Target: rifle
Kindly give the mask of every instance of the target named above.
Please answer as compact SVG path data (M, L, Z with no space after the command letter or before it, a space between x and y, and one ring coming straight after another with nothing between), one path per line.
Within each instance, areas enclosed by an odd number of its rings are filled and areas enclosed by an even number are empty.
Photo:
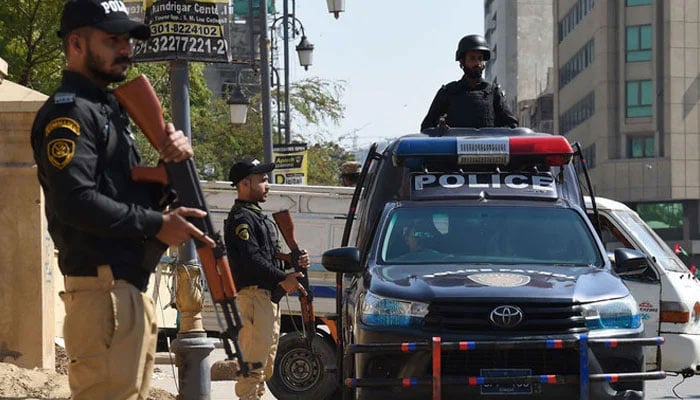
M241 317L236 301L237 294L228 262L225 246L219 233L215 231L203 194L193 158L177 163L164 163L155 168L143 167L133 167L132 172L132 180L137 181L158 182L164 184L169 184L176 194L176 205L197 208L206 212L206 218L190 218L189 221L205 234L214 240L216 247L212 248L196 238L194 239L207 283L215 306L221 307L228 328L222 333L224 347L229 360L237 359L241 374L247 376L251 368L259 368L256 362L251 366L244 362L238 339L238 334L242 325ZM162 150L167 138L161 104L145 74L115 89L114 93L118 100L155 149ZM232 340L235 350L235 355L228 341Z
M285 242L291 251L291 255L290 260L296 272L301 272L303 276L296 278L302 287L299 297L300 305L304 327L304 335L308 348L311 349L312 340L315 336L315 314L313 306L313 297L310 286L307 271L304 271L298 264L299 257L303 254L300 250L294 236L294 225L289 210L283 210L272 214L273 218L279 229ZM273 302L277 302L286 294L284 290L281 286L277 286L271 296Z

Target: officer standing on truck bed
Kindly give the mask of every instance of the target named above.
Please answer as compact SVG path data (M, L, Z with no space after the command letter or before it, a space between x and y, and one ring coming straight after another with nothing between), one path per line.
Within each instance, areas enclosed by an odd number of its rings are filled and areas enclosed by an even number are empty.
M438 91L425 118L421 124L421 131L441 125L441 116L448 127L478 128L491 127L508 127L513 128L518 126L518 121L506 104L505 95L499 85L490 83L482 80L482 73L485 67L485 62L490 59L491 53L482 35L469 35L464 37L459 41L456 53L456 58L465 74L459 81L454 81L442 86Z

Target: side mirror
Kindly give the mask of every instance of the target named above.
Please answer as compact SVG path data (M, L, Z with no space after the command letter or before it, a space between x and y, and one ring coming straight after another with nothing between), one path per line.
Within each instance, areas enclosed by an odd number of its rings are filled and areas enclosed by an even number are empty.
M328 250L323 253L321 263L328 271L338 273L354 273L361 272L363 269L360 263L360 258L359 249L356 247L341 247Z
M643 274L649 267L647 259L645 254L637 250L625 248L619 248L614 251L615 264L614 269L619 276L631 276Z

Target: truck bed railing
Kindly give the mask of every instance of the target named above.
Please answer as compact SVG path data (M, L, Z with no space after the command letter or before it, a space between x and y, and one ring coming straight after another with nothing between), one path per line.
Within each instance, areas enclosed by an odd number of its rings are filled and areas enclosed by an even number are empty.
M422 351L431 351L432 359L432 376L393 378L346 378L343 383L347 388L370 387L402 387L433 386L432 400L441 400L441 389L443 385L461 385L476 386L494 384L529 384L534 383L546 385L571 384L575 383L580 386L580 400L590 400L590 382L626 382L664 379L667 374L663 371L590 374L588 366L588 347L604 347L613 349L625 346L661 346L664 342L664 337L608 339L598 338L591 339L585 333L573 339L544 339L501 341L468 341L442 342L440 337L433 337L431 342L427 341L391 343L355 344L347 346L347 354L368 353L412 353ZM442 353L458 351L463 352L478 350L536 349L551 350L579 349L579 375L567 374L563 375L547 374L512 376L476 376L442 375L441 368Z

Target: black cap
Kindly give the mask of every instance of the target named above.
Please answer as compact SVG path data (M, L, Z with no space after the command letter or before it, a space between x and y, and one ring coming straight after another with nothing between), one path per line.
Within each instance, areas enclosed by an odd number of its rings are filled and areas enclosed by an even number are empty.
M128 10L125 4L120 0L68 0L64 6L58 36L62 38L74 30L82 27L91 26L112 34L122 34L129 33L131 37L142 40L150 38L150 30L148 25L131 20L128 15Z
M251 174L266 173L272 171L275 167L275 163L270 163L264 164L257 160L249 157L246 157L232 166L229 173L229 179L232 183L233 187L244 178Z

